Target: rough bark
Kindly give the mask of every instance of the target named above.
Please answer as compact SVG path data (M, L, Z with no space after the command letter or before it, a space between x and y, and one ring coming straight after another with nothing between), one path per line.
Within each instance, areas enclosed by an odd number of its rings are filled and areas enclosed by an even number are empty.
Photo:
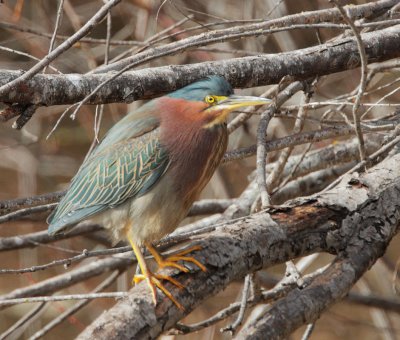
M305 288L293 290L287 297L275 303L269 312L261 316L251 325L242 330L241 338L260 338L278 339L283 338L303 324L316 320L323 311L344 296L361 276L383 253L397 230L400 220L400 155L397 154L376 166L360 177L356 174L346 176L336 188L316 196L290 201L286 207L262 212L220 227L201 240L194 239L191 245L199 245L203 248L195 255L209 270L205 273L193 267L189 274L178 273L173 276L187 287L182 290L166 285L186 310L182 312L169 300L160 295L156 309L152 303L150 294L145 283L140 284L132 289L127 297L105 312L80 335L79 339L107 338L120 339L153 339L169 328L195 308L200 302L222 290L232 281L243 277L248 273L280 263L296 257L323 251L337 254L337 259Z
M254 36L258 36L272 33L275 30L285 29L297 25L304 25L317 24L326 22L337 23L344 23L342 13L336 8L329 8L320 10L298 13L270 20L266 20L259 23L249 24L222 29L210 31L180 40L161 46L157 46L110 64L101 66L92 72L97 73L103 73L111 71L118 71L128 66L140 64L147 60L151 60L160 56L175 54L190 47L195 47L204 46L213 43L230 41ZM355 6L353 5L345 6L348 16L354 20L362 18L373 18L381 15L390 9L396 4L396 0L381 0L376 2Z
M175 65L127 72L106 84L95 94L91 98L88 103L93 104L119 102L130 102L138 99L149 98L169 92L212 74L218 74L223 76L231 82L234 87L243 88L259 86L277 83L285 76L291 76L295 79L305 79L352 69L360 66L360 59L355 38L345 38L336 41L304 49L283 53L223 60L186 65ZM31 79L23 82L15 88L4 95L0 95L0 102L42 105L48 105L70 104L82 100L100 84L113 76L112 72L101 74L90 74L82 75L78 74L58 75L38 74ZM362 37L369 63L387 60L400 56L400 24L386 29L363 34ZM0 70L0 86L5 84L17 78L22 72L14 71Z

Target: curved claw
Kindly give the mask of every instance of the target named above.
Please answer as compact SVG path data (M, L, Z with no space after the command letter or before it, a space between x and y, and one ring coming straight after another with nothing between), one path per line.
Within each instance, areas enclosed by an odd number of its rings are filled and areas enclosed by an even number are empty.
M145 276L144 274L135 275L132 281L136 284L146 279L146 281L152 293L153 302L156 306L157 302L156 287L160 289L180 310L185 311L184 307L177 301L169 291L162 283L160 280L166 280L170 282L176 286L180 289L184 288L184 286L170 276L159 274L154 274L150 272L147 272Z

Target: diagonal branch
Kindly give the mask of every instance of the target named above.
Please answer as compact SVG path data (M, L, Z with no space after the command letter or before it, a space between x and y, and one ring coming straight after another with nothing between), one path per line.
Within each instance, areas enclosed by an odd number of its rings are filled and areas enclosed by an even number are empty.
M337 279L340 283L335 291L322 295L315 292L323 277L314 281L305 292L311 292L302 299L301 290L293 290L287 297L297 296L289 303L299 303L298 313L307 304L306 313L298 315L292 322L288 316L285 326L271 328L285 329L287 334L305 322L313 321L329 306L347 293L355 282L383 253L395 233L400 222L400 170L398 166L400 155L398 154L371 169L369 173L357 179L348 176L334 189L319 196L295 200L280 209L270 209L230 224L220 227L194 243L201 246L202 250L196 252L196 257L205 264L208 270L206 273L193 268L189 274L178 273L174 275L186 288L181 290L169 287L175 296L186 308L185 313L179 310L167 298L159 299L156 309L152 303L151 296L145 284L140 284L131 290L128 297L103 314L79 336L81 340L95 337L120 339L131 338L155 338L185 316L201 302L224 288L232 281L243 277L248 273L312 253L324 251L339 254L337 260L324 272L332 279ZM361 261L355 261L354 255L362 253ZM304 301L315 302L317 296L322 301L308 304ZM281 300L277 305L282 304L289 300ZM342 267L343 271L335 270Z

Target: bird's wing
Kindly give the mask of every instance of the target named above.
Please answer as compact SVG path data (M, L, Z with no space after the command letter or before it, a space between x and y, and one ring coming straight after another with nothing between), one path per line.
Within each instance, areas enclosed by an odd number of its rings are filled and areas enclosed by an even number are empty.
M81 167L79 171L72 181L69 189L64 197L60 202L53 214L49 216L48 221L50 223L48 233L53 234L59 232L67 227L87 218L92 215L124 203L127 199L140 196L147 192L167 170L169 163L168 155L164 148L160 145L158 137L158 128L140 136L115 143L111 147L96 149Z

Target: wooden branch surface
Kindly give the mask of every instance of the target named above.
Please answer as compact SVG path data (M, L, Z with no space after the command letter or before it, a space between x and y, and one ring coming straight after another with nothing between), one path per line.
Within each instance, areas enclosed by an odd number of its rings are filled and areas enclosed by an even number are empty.
M150 293L146 284L142 283L130 290L129 296L104 313L80 334L79 339L107 338L120 339L132 338L139 339L154 339L184 317L201 302L225 288L232 281L243 277L248 273L312 253L324 251L337 254L337 259L308 286L301 290L294 290L285 298L276 303L267 315L262 315L253 325L242 329L241 338L283 338L301 325L316 320L323 311L344 296L358 279L383 253L397 230L400 218L400 155L396 154L373 168L360 178L357 173L344 178L339 186L318 196L294 200L284 207L261 212L218 228L202 239L194 239L190 246L199 245L203 248L194 255L209 269L205 273L192 266L189 274L169 272L187 288L181 290L166 284L186 310L182 312L169 300L160 295L157 307L153 306Z
M169 92L210 75L217 74L222 75L231 82L234 87L241 88L252 87L277 83L285 76L291 76L295 79L304 79L343 71L355 68L361 65L356 40L352 38L345 38L313 47L289 52L224 60L186 65L174 65L127 72L106 84L95 94L91 98L88 103L93 104L119 102L131 102L138 99L149 98ZM113 76L113 72L101 74L88 74L84 75L76 74L59 75L39 74L30 79L22 82L12 90L0 96L0 102L25 104L48 105L72 104L84 99L88 94L100 84ZM387 60L400 56L400 24L385 29L363 34L362 37L369 63ZM12 81L22 74L18 71L0 70L0 86Z

